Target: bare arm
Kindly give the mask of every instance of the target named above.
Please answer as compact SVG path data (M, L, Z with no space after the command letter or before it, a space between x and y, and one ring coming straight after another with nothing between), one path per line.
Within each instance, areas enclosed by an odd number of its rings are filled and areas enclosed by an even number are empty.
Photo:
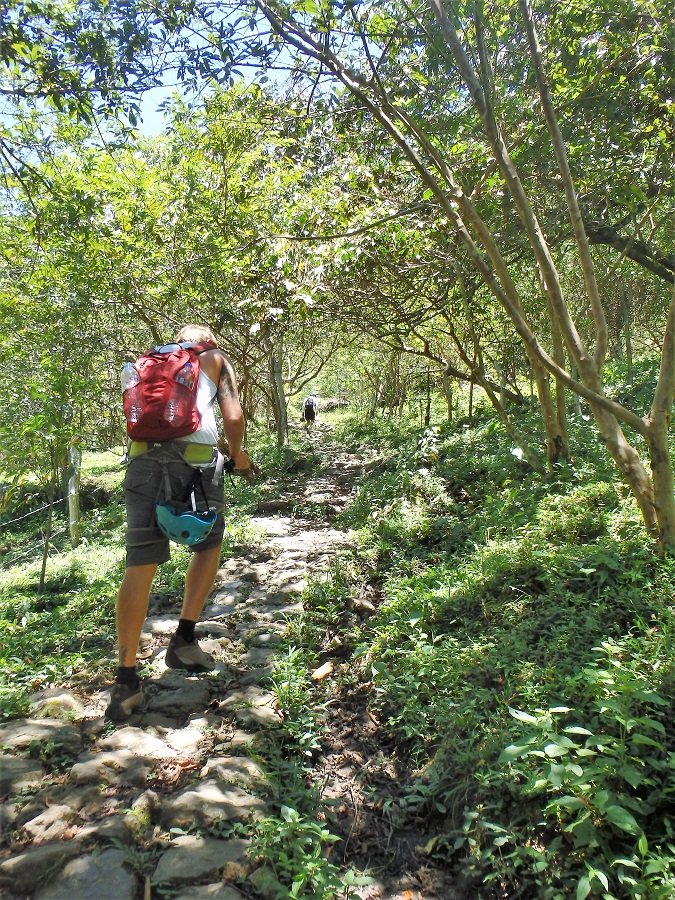
M245 432L245 422L238 396L236 378L232 364L225 354L219 353L221 368L217 388L217 399L222 414L224 434L228 444L230 454L235 463L235 469L246 469L250 467L248 456L241 448Z

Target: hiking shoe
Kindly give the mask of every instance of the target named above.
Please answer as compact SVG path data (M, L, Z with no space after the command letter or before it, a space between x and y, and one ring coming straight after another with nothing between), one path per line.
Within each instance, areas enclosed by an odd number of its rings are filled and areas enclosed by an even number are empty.
M165 661L168 668L187 670L192 673L202 673L211 671L216 667L212 656L203 651L196 640L189 642L180 636L174 635L171 639L166 652Z
M129 685L115 682L112 689L110 702L106 710L105 717L109 720L115 722L121 722L126 720L132 713L136 709L141 709L145 706L145 701L140 682L134 687L130 687Z

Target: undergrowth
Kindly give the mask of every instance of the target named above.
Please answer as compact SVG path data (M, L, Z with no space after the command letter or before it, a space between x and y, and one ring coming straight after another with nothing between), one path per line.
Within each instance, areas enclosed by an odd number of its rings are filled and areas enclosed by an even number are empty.
M368 586L379 601L374 616L349 633L353 654L350 676L371 682L373 713L395 737L417 773L398 799L387 806L391 820L428 829L427 857L473 882L477 898L655 898L672 896L675 889L675 731L672 726L673 660L672 560L657 556L625 486L618 481L589 418L570 416L572 458L542 479L529 470L498 426L483 413L475 421L427 428L381 420L344 429L353 449L379 448L382 464L363 480L341 523L355 530L358 550L337 567L331 584L313 584L306 599L306 612L294 635L312 654L325 647L348 603Z
M97 686L111 680L115 655L115 603L118 586L124 571L124 536L125 522L122 486L124 471L120 464L121 451L83 454L81 541L76 549L70 548L64 502L55 505L52 528L61 535L50 544L45 583L40 591L40 575L46 518L46 493L30 481L5 496L0 513L0 719L27 714L30 694L48 686ZM232 554L236 547L255 539L247 522L261 489L234 478L226 481L224 554ZM173 596L179 610L189 553L184 547L172 546L172 560L159 568L152 590ZM279 453L264 435L256 444L255 456L264 469L274 467Z
M532 472L485 409L472 419L427 428L397 419L356 422L343 415L329 437L280 452L268 441L257 456L269 478L255 491L235 485L228 521L228 551L248 540L242 514L299 472L329 464L336 448L378 458L364 473L348 509L338 523L355 531L355 549L306 590L303 615L289 625L288 642L271 679L284 719L263 752L274 776L270 784L272 812L258 824L252 853L270 862L278 896L339 896L340 873L329 857L334 835L312 778L312 763L324 740L321 708L329 689L311 681L311 672L324 652L348 661L333 678L332 689L347 691L358 682L371 685L371 709L415 774L381 809L398 828L413 825L427 834L421 854L447 871L470 880L476 898L577 898L666 898L675 894L675 730L672 723L673 665L673 560L656 556L626 488L617 479L591 420L572 414L569 424L573 460L557 465L543 479ZM37 594L38 555L0 575L0 613L3 716L19 716L34 688L75 679L82 668L90 679L111 666L114 595L123 564L121 498L111 486L106 506L85 513L84 545L51 561L45 592ZM162 571L159 589L179 594L185 561L179 551ZM373 599L373 614L358 621L348 610L362 597ZM521 430L536 434L536 417L517 413ZM617 381L616 396L628 388Z

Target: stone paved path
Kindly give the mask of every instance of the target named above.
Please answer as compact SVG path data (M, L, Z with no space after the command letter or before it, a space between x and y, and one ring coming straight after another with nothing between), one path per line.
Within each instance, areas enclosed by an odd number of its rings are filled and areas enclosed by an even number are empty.
M207 677L187 675L165 668L163 651L176 624L177 611L165 596L153 596L141 643L141 653L153 674L146 683L147 709L117 727L102 718L109 697L106 689L87 693L53 689L34 696L31 717L0 725L0 833L11 837L0 851L0 897L16 900L135 900L171 896L179 900L240 900L246 895L231 885L246 870L247 842L244 837L217 839L182 833L194 822L208 826L218 819L244 822L264 809L264 772L251 756L262 729L279 720L273 695L263 685L289 617L301 612L301 596L308 574L319 578L336 552L350 544L349 535L312 516L304 519L272 512L274 507L288 514L295 503L320 505L323 511L337 511L348 502L355 477L362 472L367 460L355 456L339 458L323 478L300 478L295 496L262 503L252 522L262 535L259 545L224 563L197 630L201 644L218 658L217 670Z

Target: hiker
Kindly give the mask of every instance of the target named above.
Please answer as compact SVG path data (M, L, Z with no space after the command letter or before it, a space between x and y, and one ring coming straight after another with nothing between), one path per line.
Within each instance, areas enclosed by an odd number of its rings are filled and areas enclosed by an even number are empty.
M217 348L214 336L209 329L196 325L186 325L176 337L176 343L148 352L167 353L184 341L195 346L198 376L194 389L199 428L177 440L145 441L130 439L124 489L127 517L126 568L117 599L117 629L119 664L106 717L113 721L123 721L145 701L136 668L136 656L154 576L160 563L170 560L169 536L189 545L193 553L186 575L182 608L176 632L170 639L165 660L168 667L198 673L211 671L215 665L212 657L201 649L195 638L195 625L211 590L219 567L224 528L224 457L217 449L219 437L213 408L216 400L222 414L223 429L231 460L227 469L247 477L253 468L243 444L245 421L238 397L235 373L228 357ZM174 515L177 508L158 502L158 498L177 499L192 487L194 513L187 509L186 518ZM129 412L126 394L125 409L129 433L133 432L134 412ZM172 522L186 528L184 539L171 533ZM198 511L194 502L201 494L206 502L208 513ZM182 370L174 378L182 385L187 379L180 378ZM171 409L165 417L169 422L174 416ZM140 380L135 371L135 383Z
M315 394L311 394L303 401L302 408L302 413L305 420L307 432L309 432L315 421L318 404L318 399Z

